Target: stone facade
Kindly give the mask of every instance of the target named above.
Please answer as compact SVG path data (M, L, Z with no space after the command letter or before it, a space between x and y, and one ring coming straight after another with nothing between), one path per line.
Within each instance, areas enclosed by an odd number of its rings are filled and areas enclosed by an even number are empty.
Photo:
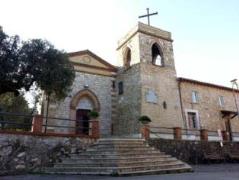
M139 133L139 124L136 120L142 115L148 115L152 120L152 124L159 126L169 127L176 126L182 126L182 119L180 102L174 62L171 34L168 32L139 23L138 25L123 38L119 42L118 52L120 61L125 63L126 50L129 48L131 52L131 57L130 68L123 67L119 74L116 78L118 83L121 80L124 84L124 94L118 96L118 122L120 127L119 132L120 134L124 134L126 129L131 129L131 133ZM152 54L151 49L153 44L157 43L162 50L163 66L160 66L152 64ZM155 100L147 100L147 94L150 93L155 96Z
M188 128L187 115L186 113L191 111L197 112L199 120L199 128L203 128L208 129L215 131L219 129L226 130L225 123L227 118L223 116L222 112L224 111L233 112L237 112L234 95L232 89L211 84L209 84L192 80L184 79L179 78L179 82L181 91L182 102L182 106L184 110L184 123L186 128ZM239 122L237 117L235 117L229 121L231 121L231 127L233 132L239 132ZM192 102L192 91L197 92L198 96L198 102ZM220 104L219 97L223 97L223 104ZM234 92L238 97L239 93Z
M101 134L109 134L110 132L111 120L111 95L110 97L111 91L112 77L108 77L97 75L88 74L79 72L76 72L76 75L75 80L72 86L72 90L68 97L63 100L64 101L56 102L55 105L51 105L51 113L49 116L65 118L70 118L70 110L69 110L72 97L80 91L85 89L85 84L87 83L89 89L97 96L100 103L100 118L99 116L100 122L100 128ZM67 121L60 121L55 120L56 125L69 125Z
M182 122L181 110L180 106L179 93L176 78L176 73L174 61L172 42L170 33L165 31L157 30L153 28L149 30L149 27L142 27L144 28L142 33L140 33L140 49L141 69L142 97L144 97L142 103L142 114L146 114L152 118L152 124L158 126L164 127L181 126ZM151 48L154 43L157 43L160 47L162 51L163 66L154 65L152 62L152 55ZM153 103L146 102L146 93L149 91L154 91L157 97L157 102ZM151 30L155 35L155 36L150 35Z
M152 120L151 126L155 126L168 128L179 127L189 129L193 128L198 129L205 128L215 131L219 129L228 131L228 127L225 127L225 121L229 122L231 127L231 131L239 131L239 124L236 118L229 120L230 116L235 116L237 112L232 91L230 88L215 85L206 83L199 83L193 80L186 81L181 78L177 78L175 66L171 33L157 28L139 23L120 40L117 48L119 67L114 67L93 53L87 50L71 53L69 53L70 59L74 65L76 73L76 77L70 93L63 101L57 102L51 101L50 106L50 116L54 117L67 118L72 120L76 120L76 112L81 99L81 93L88 91L88 97L93 103L93 108L89 110L96 109L100 114L100 129L102 135L110 135L110 133L117 135L131 135L138 136L140 132L140 125L137 119L142 115L148 115ZM49 124L56 125L75 126L74 122L71 123L57 120L50 120ZM192 90L199 94L194 98L199 98L198 102L192 104ZM219 95L223 97L223 107L219 107L218 102ZM70 131L70 130L66 128L60 131ZM54 132L58 128L52 128Z
M115 130L114 134L119 135L132 134L130 135L139 133L139 123L137 119L141 114L141 103L142 99L141 94L140 73L140 64L135 64L128 69L126 70L122 70L122 72L117 76L116 80L117 86L119 82L123 82L123 94L119 95L119 92L116 97L117 101L116 102L116 121L114 122Z
M109 135L111 130L111 100L112 82L114 79L113 75L114 73L114 67L108 64L102 60L97 56L88 50L83 53L73 53L70 57L71 62L74 64L75 72L75 79L71 88L71 91L66 98L60 101L55 101L51 98L49 109L49 114L48 125L51 125L46 129L50 132L74 132L75 122L73 121L66 121L69 120L76 120L76 111L81 99L82 99L87 98L92 102L92 108L89 108L89 110L95 110L99 112L100 116L99 118L100 130L101 135ZM74 127L72 128L65 128L53 127L55 126L63 126ZM53 119L51 117L60 118L65 118L67 120ZM44 115L46 112L46 101L44 107ZM95 96L95 100L91 97ZM74 103L76 107L72 107ZM85 107L86 110L89 107ZM82 93L82 98L81 97L81 91ZM88 94L83 92L88 92Z

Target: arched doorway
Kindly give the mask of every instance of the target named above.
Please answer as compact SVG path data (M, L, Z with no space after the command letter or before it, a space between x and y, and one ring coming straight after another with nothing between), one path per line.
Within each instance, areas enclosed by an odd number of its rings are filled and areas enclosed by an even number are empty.
M89 133L89 121L90 119L88 113L93 110L93 104L90 98L86 97L82 97L79 102L77 107L76 108L76 134L81 134L88 135Z
M98 111L100 110L100 105L98 99L95 94L91 91L87 89L88 90L83 90L78 92L72 99L70 107L71 112L70 113L70 119L75 120L75 127L76 125L75 133L77 134L88 135L89 133L89 121L90 119L88 113L93 110Z

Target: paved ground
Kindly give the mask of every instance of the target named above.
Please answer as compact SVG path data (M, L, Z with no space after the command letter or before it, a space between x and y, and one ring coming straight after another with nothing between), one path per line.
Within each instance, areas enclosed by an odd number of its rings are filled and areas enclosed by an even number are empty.
M216 165L207 165L193 166L195 173L191 173L176 174L158 175L141 176L123 177L115 177L95 176L91 176L71 175L72 176L66 175L24 175L14 176L0 177L0 180L122 180L175 180L239 180L239 164L218 164Z

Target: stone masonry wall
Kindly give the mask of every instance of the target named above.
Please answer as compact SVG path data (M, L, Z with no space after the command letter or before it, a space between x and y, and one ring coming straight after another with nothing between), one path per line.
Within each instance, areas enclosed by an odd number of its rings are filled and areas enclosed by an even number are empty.
M224 142L222 147L219 142L215 142L195 141L183 140L177 141L177 140L155 139L150 139L149 141L149 145L153 146L161 151L171 155L181 160L191 164L199 164L220 162L218 161L208 161L210 160L204 158L204 154L211 154L216 152L219 153L220 151L221 156L225 158L224 162L225 161L229 162L233 161L229 159L227 155L229 153L237 151L239 147L239 143L237 142Z
M130 68L126 70L122 70L122 72L118 75L116 80L117 84L121 81L123 82L124 89L124 93L121 95L117 95L117 100L116 104L117 112L117 119L115 123L114 122L115 127L114 127L116 134L121 135L134 134L138 134L139 132L139 125L138 120L137 120L140 115L141 103L141 96L140 75L140 66L141 65L137 64L130 67Z
M100 131L102 135L106 135L110 134L111 124L111 88L113 77L104 76L84 73L80 72L76 72L76 75L75 80L72 86L72 90L69 94L64 100L50 104L50 109L49 116L53 117L66 118L70 119L70 103L75 94L76 94L80 91L83 90L85 85L88 85L89 89L90 90L96 95L100 103L100 115L99 119L100 127ZM60 121L54 120L56 121L49 122L49 124L63 125L67 126L70 123L66 121ZM67 129L63 129L62 131L67 131Z
M132 65L137 64L140 62L140 58L139 45L138 35L136 35L133 37L128 41L119 49L118 48L117 54L118 56L117 60L118 58L118 65L122 67L124 65L124 61L126 57L126 50L128 47L131 51L131 60L130 64Z
M141 93L142 99L142 114L148 115L152 120L152 126L171 127L182 127L183 123L181 109L176 73L174 61L173 52L172 42L171 41L152 36L146 34L140 33L139 37L140 45L141 71L141 77L142 89ZM152 64L152 53L151 48L154 43L156 43L161 47L164 64L163 66L159 66ZM150 102L146 100L146 95L149 91L154 92L157 99L155 102Z
M52 166L56 162L60 162L62 157L66 157L70 156L70 153L78 153L82 151L95 142L95 139L78 138L58 137L50 137L25 135L15 134L1 134L0 139L0 175L15 174L19 174L40 171L41 168L47 166Z
M139 23L139 24L123 38L119 41L119 49L118 47L119 61L123 64L125 54L124 53L126 48L131 48L131 67L128 69L123 68L122 73L119 74L117 78L117 82L122 81L124 82L124 94L119 96L118 113L118 121L119 129L127 131L131 131L135 133L138 133L139 126L137 120L140 115L148 115L152 120L152 125L157 126L170 127L183 126L183 122L177 81L173 53L173 49L171 37L171 33L166 31ZM164 66L157 66L152 64L152 46L155 42L160 46L163 53ZM155 95L157 100L150 102L145 98L149 92L153 92ZM167 104L165 109L162 104Z
M181 88L183 107L184 111L187 109L193 110L197 110L198 112L200 122L200 126L207 129L217 131L215 130L220 129L225 130L225 117L223 120L220 110L227 110L236 112L237 110L236 109L235 102L232 91L217 88L200 85L199 85L195 83L181 82ZM239 132L239 122L237 117L233 118L231 122L232 131L237 132ZM198 103L192 103L192 91L197 91L198 93L199 99ZM225 104L222 108L219 104L219 96L223 96Z

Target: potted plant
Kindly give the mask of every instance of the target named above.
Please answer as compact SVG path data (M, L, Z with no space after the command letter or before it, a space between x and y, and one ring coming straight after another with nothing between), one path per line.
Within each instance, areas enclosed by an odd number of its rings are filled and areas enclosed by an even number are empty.
M148 116L144 115L140 117L139 118L139 123L140 121L143 126L141 128L141 133L143 138L145 139L149 139L150 137L150 128L149 124L151 121L151 120Z
M138 120L143 124L145 125L150 123L151 121L151 120L148 116L144 115L142 116L140 116Z
M96 111L93 110L89 112L89 115L90 119L97 119L99 117L99 113Z

